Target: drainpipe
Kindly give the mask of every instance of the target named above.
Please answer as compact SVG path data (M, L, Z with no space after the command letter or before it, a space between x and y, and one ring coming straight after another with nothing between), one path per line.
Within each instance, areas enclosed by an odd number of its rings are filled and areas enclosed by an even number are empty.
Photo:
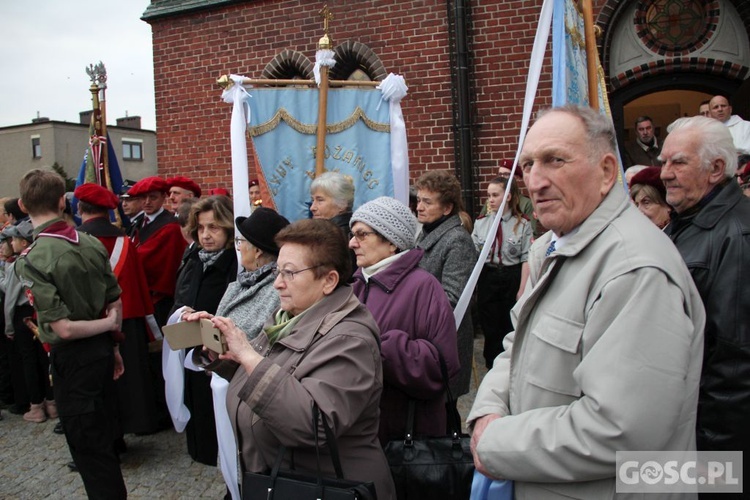
M453 17L453 30L449 33L452 39L451 48L451 60L453 67L451 72L452 80L453 115L455 146L454 146L456 169L461 183L463 199L467 210L473 219L475 215L476 202L475 197L473 163L473 139L470 91L469 23L468 0L448 0L449 19Z

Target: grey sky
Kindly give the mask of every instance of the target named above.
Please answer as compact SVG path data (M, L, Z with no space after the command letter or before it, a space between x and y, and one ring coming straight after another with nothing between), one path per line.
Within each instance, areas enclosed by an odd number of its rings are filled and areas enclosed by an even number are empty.
M89 64L104 63L108 73L107 106L107 124L115 124L117 117L141 116L143 129L155 130L155 117L151 26L139 19L149 4L149 0L100 0L95 2L80 0L0 0L0 127L28 123L39 114L57 121L79 122L79 112L91 109L90 81L85 70Z

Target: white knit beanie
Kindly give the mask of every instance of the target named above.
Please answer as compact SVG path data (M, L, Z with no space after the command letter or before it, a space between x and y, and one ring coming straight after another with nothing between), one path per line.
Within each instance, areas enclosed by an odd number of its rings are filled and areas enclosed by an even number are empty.
M415 246L417 227L417 220L409 208L401 202L393 198L383 196L364 204L355 211L350 220L350 228L358 221L367 225L380 234L400 250L408 250Z

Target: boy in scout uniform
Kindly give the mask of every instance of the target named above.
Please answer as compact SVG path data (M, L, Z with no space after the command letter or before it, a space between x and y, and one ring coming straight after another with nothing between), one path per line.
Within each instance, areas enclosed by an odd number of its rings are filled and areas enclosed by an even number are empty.
M61 217L65 204L65 187L62 178L52 171L30 170L20 181L21 207L29 213L34 229L34 242L16 261L15 271L23 282L36 313L41 341L51 344L51 363L55 400L71 455L80 473L89 498L126 498L127 494L114 445L114 382L123 372L117 341L120 334L122 310L119 286L110 266L106 250L96 238L79 232L66 224Z

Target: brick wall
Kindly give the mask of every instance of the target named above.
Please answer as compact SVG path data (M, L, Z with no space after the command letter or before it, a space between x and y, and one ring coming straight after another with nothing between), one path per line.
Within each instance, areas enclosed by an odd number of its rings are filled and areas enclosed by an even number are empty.
M235 73L258 78L266 64L284 49L298 50L313 60L318 39L322 34L319 12L324 2L281 0L266 0L233 4L181 15L150 20L153 32L159 172L163 177L183 173L195 178L206 188L231 185L229 130L231 106L222 102L215 81L220 74ZM412 178L429 169L454 169L452 104L447 2L438 0L360 0L356 2L328 1L334 16L331 33L335 46L347 40L363 42L377 54L388 71L404 75L410 92L402 103L408 134ZM542 0L519 0L511 3L497 0L471 3L471 45L474 83L475 187L482 194L501 160L515 155L525 91L529 59ZM547 58L536 107L549 106L551 98L551 58Z

